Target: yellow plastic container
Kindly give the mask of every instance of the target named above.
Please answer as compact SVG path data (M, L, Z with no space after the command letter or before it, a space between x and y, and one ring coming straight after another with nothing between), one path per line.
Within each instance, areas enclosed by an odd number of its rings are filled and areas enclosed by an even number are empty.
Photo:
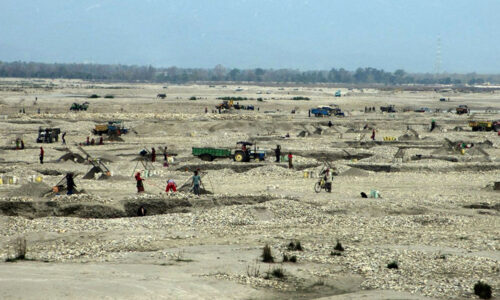
M309 178L309 172L308 171L304 171L303 176L305 178Z
M43 177L41 176L37 176L35 179L35 180L37 183L41 183L43 181Z

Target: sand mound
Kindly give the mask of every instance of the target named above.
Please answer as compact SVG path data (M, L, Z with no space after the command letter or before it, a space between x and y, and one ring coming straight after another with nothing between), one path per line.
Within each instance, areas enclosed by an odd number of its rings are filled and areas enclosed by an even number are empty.
M352 167L352 168L349 169L341 173L339 176L358 176L356 177L365 176L369 176L369 172L367 171Z
M44 183L29 182L20 186L19 188L9 194L9 196L13 197L17 197L21 196L38 198L39 197L44 197L42 196L53 189L48 185Z

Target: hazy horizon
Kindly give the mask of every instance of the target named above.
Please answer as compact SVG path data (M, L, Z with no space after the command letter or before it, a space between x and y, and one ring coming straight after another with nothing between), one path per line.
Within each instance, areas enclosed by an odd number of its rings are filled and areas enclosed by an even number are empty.
M208 68L221 64L228 68L285 68L305 70L327 70L334 67L354 70L359 67L372 67L389 71L400 69L415 73L432 73L436 71L436 59L438 55L438 37L441 38L441 72L456 73L500 73L500 25L496 12L500 10L500 2L492 0L470 1L394 1L388 0L358 1L244 1L130 1L124 2L113 0L91 1L62 1L48 0L39 4L34 1L8 1L0 4L0 35L0 61L30 61L50 63L80 63L150 65L157 67Z

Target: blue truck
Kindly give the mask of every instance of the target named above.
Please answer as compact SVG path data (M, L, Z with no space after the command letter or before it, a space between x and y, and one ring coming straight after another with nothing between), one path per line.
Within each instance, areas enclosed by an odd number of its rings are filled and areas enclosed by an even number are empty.
M319 107L311 109L311 114L315 115L317 117L325 117L332 116L332 115L341 117L345 116L344 114L339 107L333 106L322 106L324 107Z

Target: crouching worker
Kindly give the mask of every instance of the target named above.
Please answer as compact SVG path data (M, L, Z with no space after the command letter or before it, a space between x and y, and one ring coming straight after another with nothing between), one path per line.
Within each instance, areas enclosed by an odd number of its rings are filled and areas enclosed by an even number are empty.
M135 176L135 178L137 182L137 192L139 193L144 192L143 180L140 175L140 172L137 172Z
M176 192L176 184L174 180L173 179L169 179L167 182L166 191L166 193L169 193L169 191Z

